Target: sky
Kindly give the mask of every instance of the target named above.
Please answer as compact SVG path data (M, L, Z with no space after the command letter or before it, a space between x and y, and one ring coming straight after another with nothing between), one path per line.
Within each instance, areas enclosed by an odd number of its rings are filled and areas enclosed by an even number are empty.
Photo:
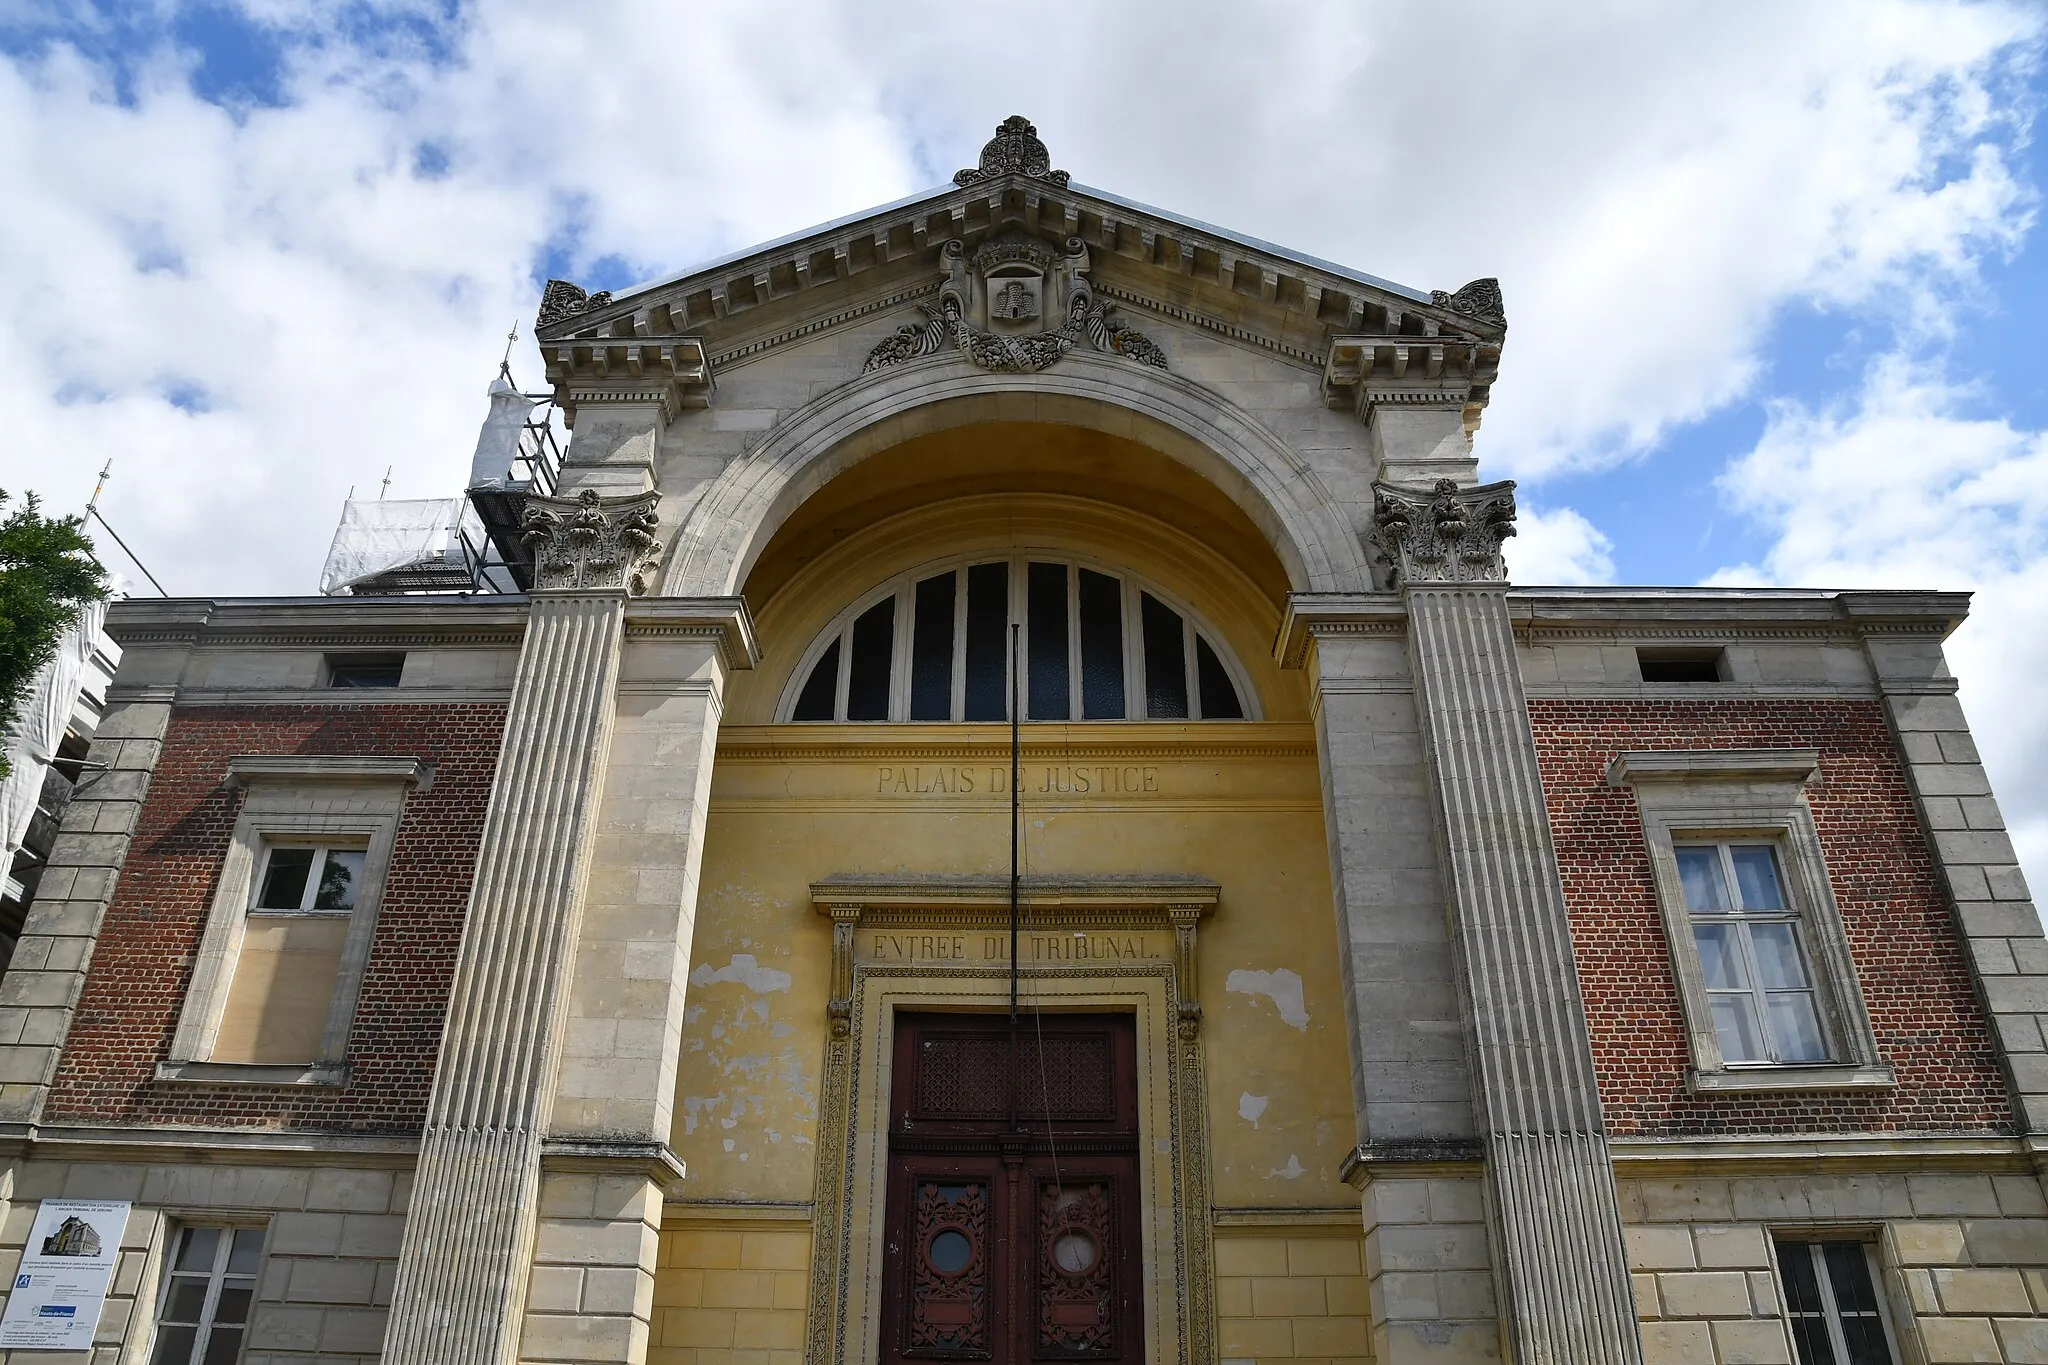
M2035 701L2048 665L2048 379L2042 348L2048 265L2039 219L2048 160L2033 131L2048 88L2048 6L1903 0L1379 4L1150 0L1064 7L1053 24L991 6L770 0L740 5L304 0L132 5L0 0L0 398L16 436L0 448L0 488L76 512L111 459L101 510L173 595L310 593L348 492L426 498L458 492L508 327L520 322L514 372L537 388L540 365L523 338L545 278L616 288L947 182L1009 113L1024 112L1076 180L1424 289L1499 277L1512 329L1477 447L1484 477L1518 479L1524 512L1509 564L1518 583L1737 584L1970 589L1974 615L1949 643L1967 708L2026 863L2048 876L2048 710Z

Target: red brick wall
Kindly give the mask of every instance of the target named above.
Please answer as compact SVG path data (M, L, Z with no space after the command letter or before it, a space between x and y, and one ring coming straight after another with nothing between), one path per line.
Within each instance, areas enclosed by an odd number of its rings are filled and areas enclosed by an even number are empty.
M175 710L133 843L103 927L48 1108L52 1120L408 1132L421 1127L504 719L503 705L209 706ZM230 756L256 753L419 758L436 766L432 788L407 795L347 1054L353 1080L346 1088L206 1087L155 1082L154 1067L166 1057L242 797L221 785Z
M1730 1132L2006 1130L2011 1124L2010 1101L1880 704L1860 700L1594 701L1536 699L1530 705L1606 1113L1616 1135L1699 1135ZM1816 747L1821 753L1820 776L1807 792L1881 1055L1899 1074L1896 1090L1874 1094L1819 1093L1768 1097L1692 1096L1684 1086L1689 1060L1671 957L1656 899L1645 838L1632 792L1605 785L1608 760L1624 750L1724 749L1746 747Z

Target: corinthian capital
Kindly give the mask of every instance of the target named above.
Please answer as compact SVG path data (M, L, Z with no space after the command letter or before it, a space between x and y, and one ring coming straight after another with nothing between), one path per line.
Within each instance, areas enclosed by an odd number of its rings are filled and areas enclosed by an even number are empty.
M1384 561L1392 567L1397 584L1503 581L1507 578L1500 545L1515 533L1514 483L1509 480L1463 490L1450 479L1439 479L1429 491L1375 482L1374 543Z
M629 595L644 595L661 549L656 535L658 492L607 498L587 488L574 498L528 498L522 518L522 539L534 557L534 590L624 589Z

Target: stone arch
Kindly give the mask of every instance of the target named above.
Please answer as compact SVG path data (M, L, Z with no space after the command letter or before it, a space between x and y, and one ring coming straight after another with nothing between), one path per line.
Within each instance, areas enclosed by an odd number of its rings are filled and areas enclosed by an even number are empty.
M1370 588L1370 574L1359 542L1327 486L1304 459L1247 413L1189 380L1117 358L1072 354L1054 370L1024 375L988 373L955 358L875 371L815 400L779 423L756 448L727 467L705 490L685 519L670 550L663 592L671 596L724 596L738 593L754 561L788 515L831 479L869 456L927 432L984 421L1052 422L1101 430L1158 448L1218 487L1241 508L1271 543L1294 591L1355 591Z

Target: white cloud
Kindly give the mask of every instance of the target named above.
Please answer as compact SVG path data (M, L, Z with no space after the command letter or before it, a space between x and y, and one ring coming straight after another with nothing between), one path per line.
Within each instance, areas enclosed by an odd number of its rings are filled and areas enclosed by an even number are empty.
M2048 715L2040 705L2039 679L2048 675L2048 433L2018 429L2002 417L1981 413L1981 396L1948 380L1938 366L1891 354L1871 365L1860 393L1833 407L1818 409L1792 402L1773 403L1767 428L1755 448L1732 465L1722 482L1727 494L1777 538L1763 563L1723 570L1716 581L1974 590L1972 617L1948 643L1947 653L1962 684L1961 696L2024 862L2048 870Z
M1366 11L1341 3L1087 6L1063 18L1057 38L1021 41L1005 12L909 3L880 25L863 9L814 0L727 9L489 3L448 22L433 5L381 7L438 29L453 58L433 66L406 29L373 42L306 0L250 1L287 39L286 106L223 111L190 93L194 56L157 52L117 104L110 74L61 47L0 61L0 162L11 196L0 234L0 391L17 433L0 458L0 486L38 486L57 507L81 504L102 459L117 459L106 511L176 592L308 591L343 494L396 466L393 496L445 494L457 485L504 327L533 310L532 268L550 242L567 241L578 272L609 256L648 276L933 184L967 161L1001 115L1026 110L1076 177L1424 287L1502 276L1515 328L1480 449L1492 475L1614 460L1753 386L1769 320L1793 299L1845 306L1887 297L1930 320L1984 252L2008 250L2030 221L2007 155L2006 81L2038 37L2039 13L2022 6L1885 1L1770 5L1732 23L1719 4L1436 5ZM1556 575L1602 576L1595 542L1582 530ZM417 174L423 145L447 167Z
M1572 586L1611 583L1615 575L1611 540L1576 510L1567 507L1548 511L1524 505L1519 510L1516 537L1505 547L1511 579L1519 585Z

